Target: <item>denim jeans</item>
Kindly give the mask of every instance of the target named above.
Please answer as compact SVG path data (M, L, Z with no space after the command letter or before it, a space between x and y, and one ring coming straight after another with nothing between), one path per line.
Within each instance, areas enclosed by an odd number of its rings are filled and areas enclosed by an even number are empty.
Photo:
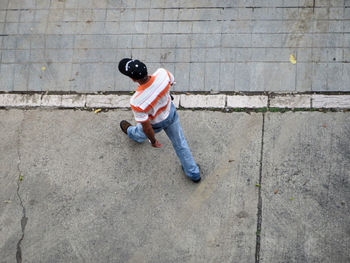
M164 130L167 135L172 143L174 149L181 163L185 173L190 179L196 180L200 178L200 174L199 169L193 158L192 154L187 143L182 130L175 107L171 101L171 109L169 115L166 119L159 123L152 125L154 132L157 133ZM142 126L139 122L136 126L130 126L127 131L129 138L139 143L143 142L148 138L143 131Z

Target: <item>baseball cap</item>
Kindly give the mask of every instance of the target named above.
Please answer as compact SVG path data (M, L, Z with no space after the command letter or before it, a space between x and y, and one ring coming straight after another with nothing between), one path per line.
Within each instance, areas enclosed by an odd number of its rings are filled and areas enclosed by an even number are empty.
M137 80L141 79L146 76L147 76L147 68L145 64L138 60L136 60L129 58L124 58L119 62L119 66L118 67L120 72L125 75L133 79Z

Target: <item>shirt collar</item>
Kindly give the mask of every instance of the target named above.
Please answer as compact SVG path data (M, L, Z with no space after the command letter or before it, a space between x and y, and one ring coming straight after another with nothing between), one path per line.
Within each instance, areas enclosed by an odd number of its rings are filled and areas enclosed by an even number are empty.
M139 85L136 91L143 91L152 85L155 79L155 76L151 76L151 79L150 77L149 81L142 85Z

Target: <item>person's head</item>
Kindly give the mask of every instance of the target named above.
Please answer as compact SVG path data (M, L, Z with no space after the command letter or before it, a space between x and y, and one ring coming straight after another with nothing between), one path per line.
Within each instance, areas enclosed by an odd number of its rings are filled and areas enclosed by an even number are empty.
M129 58L124 58L119 62L119 66L118 67L120 72L125 75L129 77L133 80L135 81L139 81L144 79L148 77L148 74L146 65L140 61Z

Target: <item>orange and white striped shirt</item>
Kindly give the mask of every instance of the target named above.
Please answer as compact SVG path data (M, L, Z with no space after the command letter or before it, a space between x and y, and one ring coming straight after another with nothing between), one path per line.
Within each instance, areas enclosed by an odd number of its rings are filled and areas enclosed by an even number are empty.
M170 113L171 103L171 99L169 91L171 85L174 81L174 77L171 73L164 69L160 68L152 75L150 80L145 84L139 86L135 93L130 100L130 103L136 122L146 122L148 119L152 125L160 122L166 119Z

